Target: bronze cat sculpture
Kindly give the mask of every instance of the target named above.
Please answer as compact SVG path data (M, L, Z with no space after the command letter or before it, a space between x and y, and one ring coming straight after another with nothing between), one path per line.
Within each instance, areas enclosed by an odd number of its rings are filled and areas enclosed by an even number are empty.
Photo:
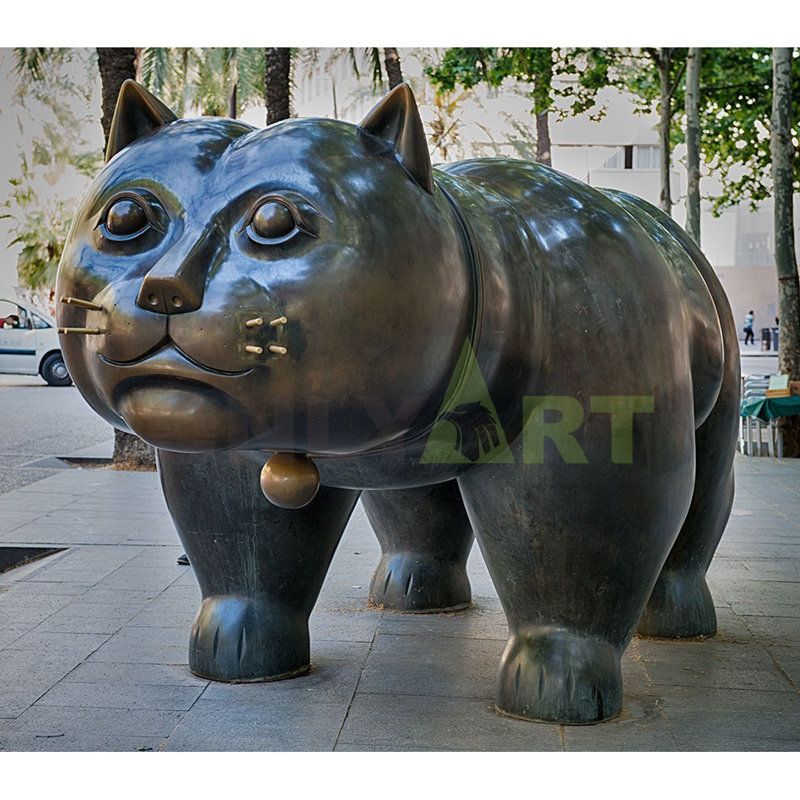
M616 716L622 705L620 657L635 630L657 637L710 636L717 626L705 574L731 511L739 381L738 341L724 292L699 248L673 220L637 197L596 189L541 165L506 159L472 160L432 169L418 109L408 86L397 86L358 126L328 119L291 119L261 130L221 117L180 120L144 89L129 81L120 92L106 162L78 209L57 276L62 347L72 377L89 404L110 423L155 445L164 495L204 596L190 636L190 667L196 674L220 681L265 681L302 675L310 664L308 620L332 557L359 495L384 551L370 588L370 603L388 610L422 612L464 609L472 602L465 564L475 535L507 616L510 634L499 670L495 704L505 714L536 720L587 724Z

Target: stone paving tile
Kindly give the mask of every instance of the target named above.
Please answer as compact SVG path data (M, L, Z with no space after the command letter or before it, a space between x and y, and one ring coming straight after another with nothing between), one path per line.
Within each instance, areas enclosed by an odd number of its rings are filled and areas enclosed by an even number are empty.
M16 650L5 648L0 653L0 718L14 718L19 716L82 660L79 656L39 652L35 650Z
M120 736L72 735L60 734L49 736L30 734L6 734L0 728L0 751L7 752L145 752L158 751L165 740L160 737L139 736L125 737Z
M789 680L793 682L796 688L800 689L800 645L795 644L790 647L786 647L767 645L766 649L770 656L777 664L781 672L787 676Z
M81 707L96 708L188 710L204 690L205 686L146 685L122 683L69 683L61 681L36 701L38 706Z
M44 513L34 509L28 508L24 510L20 508L14 511L3 507L3 512L0 518L0 536L7 536L22 526L40 517Z
M113 589L163 589L179 579L188 568L176 565L170 567L157 568L137 567L128 567L124 566L114 570L98 582L99 587Z
M681 751L696 752L710 751L715 752L796 752L800 751L800 737L792 738L734 738L729 735L711 735L707 734L696 736L680 736L680 747Z
M270 703L231 702L227 700L208 700L203 697L190 709L164 746L164 750L257 751L322 750L329 751L333 749L348 710L348 702L318 702L311 693L306 696L293 694L281 699L276 698Z
M111 634L115 633L137 613L137 607L128 603L110 605L94 603L84 603L75 601L53 614L37 626L37 630L57 632Z
M761 690L795 692L795 688L775 667L774 661L762 647L756 644L740 645L716 643L710 649L707 642L670 642L639 640L638 649L651 685L660 685Z
M679 747L683 748L685 742L703 737L739 739L797 739L800 719L800 695L793 693L766 691L739 688L733 689L703 687L702 695L698 695L696 687L673 686L660 690L659 702L666 717L669 721Z
M87 587L78 586L57 582L44 582L30 583L26 581L18 581L5 584L0 579L0 598L4 592L9 592L13 587L13 593L7 596L17 601L26 598L38 598L51 595L67 597L73 599L88 591ZM16 570L11 573L6 573L6 576L13 574Z
M0 626L0 649L12 642L31 629L33 625L14 625L10 626Z
M497 667L506 641L476 639L444 638L428 636L396 636L380 634L376 637L369 655L359 687L359 693L397 694L484 698L488 703L493 696Z
M125 663L170 664L188 664L189 629L168 627L163 628L126 626L112 636L89 657L89 661Z
M776 645L789 646L800 641L800 618L794 617L752 616L741 617L759 641Z
M395 750L415 749L523 751L533 750L554 751L563 749L559 726L547 724L534 724L498 715L491 701L471 698L434 697L423 695L364 694L357 692L337 744L366 745L372 749Z
M370 642L373 638L380 622L380 612L366 610L358 612L332 611L325 611L317 609L311 615L309 626L312 639Z
M17 596L15 592L0 593L0 617L5 623L17 625L35 625L40 623L73 600L73 595L61 594L43 594L39 596Z
M165 737L169 735L184 715L184 711L151 709L129 709L44 706L36 704L15 719L7 721L2 729L4 733L55 737L62 734L79 738L84 736L139 737Z
M194 676L185 665L100 662L87 661L78 665L61 680L61 684L71 683L78 684L100 684L104 683L143 686L179 686L206 687L210 681Z
M44 631L37 628L28 632L5 647L2 652L4 656L10 650L25 650L33 652L45 652L69 658L75 657L81 659L85 658L108 640L108 636L104 634L88 633L73 633Z
M462 611L443 614L409 614L384 612L379 628L381 634L489 639L496 639L505 642L507 638L507 625L505 615L496 598L475 598L473 607Z
M597 725L575 726L561 726L565 750L570 751L676 751L680 749L670 724L660 707L659 700L655 697L636 694L626 690L620 715L613 720Z
M203 693L203 701L217 700L232 703L250 704L254 706L271 705L278 701L302 701L308 697L316 703L349 703L361 678L362 666L361 662L331 661L316 654L313 660L312 670L307 674L290 680L243 684L230 684L211 682Z

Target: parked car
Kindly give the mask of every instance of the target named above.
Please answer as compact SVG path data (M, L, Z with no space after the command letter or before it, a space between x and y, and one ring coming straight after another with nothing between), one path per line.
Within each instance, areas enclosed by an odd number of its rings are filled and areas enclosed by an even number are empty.
M72 382L61 352L58 337L56 323L54 319L39 309L21 300L11 300L0 298L0 373L39 375L51 386L69 386Z

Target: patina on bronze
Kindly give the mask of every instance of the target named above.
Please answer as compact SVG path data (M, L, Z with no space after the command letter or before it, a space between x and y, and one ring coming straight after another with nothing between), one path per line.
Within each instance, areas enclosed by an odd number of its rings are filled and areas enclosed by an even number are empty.
M622 705L620 657L634 631L665 637L708 636L717 628L705 574L731 511L739 384L738 343L725 294L701 251L673 221L637 197L596 189L538 164L485 158L432 169L417 106L407 85L394 89L358 126L327 119L291 119L260 130L227 118L179 120L154 97L131 81L122 88L104 167L80 205L59 269L58 296L81 301L59 304L58 324L87 334L61 336L70 375L91 406L115 427L135 432L156 447L164 495L202 590L203 601L191 633L190 669L216 681L270 680L303 673L309 665L308 620L340 536L360 495L383 550L368 596L371 605L389 610L425 612L462 609L472 601L465 566L475 533L509 621L510 637L498 671L497 708L528 719L586 724L616 716Z

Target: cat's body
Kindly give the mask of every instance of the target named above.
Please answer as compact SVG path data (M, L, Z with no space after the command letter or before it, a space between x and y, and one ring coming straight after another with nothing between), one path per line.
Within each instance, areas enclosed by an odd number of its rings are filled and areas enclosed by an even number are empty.
M294 120L258 131L228 120L175 121L155 99L130 84L121 98L109 153L120 151L94 184L78 213L59 273L59 293L92 301L99 310L63 306L58 322L103 331L82 339L67 333L62 344L72 376L89 403L109 421L156 444L165 496L205 597L191 636L190 663L196 673L221 680L266 680L298 674L309 668L308 616L359 491L384 551L369 592L372 604L408 612L457 609L471 602L465 564L475 530L512 630L499 672L498 708L516 716L572 722L597 721L617 714L621 703L620 656L635 628L662 636L710 635L717 624L704 576L730 511L739 378L736 335L724 293L702 254L674 222L637 198L597 190L539 165L486 158L431 170L414 101L406 86L394 91L359 127L326 120ZM323 484L311 503L294 511L270 506L259 490L258 470L275 450L309 455Z

